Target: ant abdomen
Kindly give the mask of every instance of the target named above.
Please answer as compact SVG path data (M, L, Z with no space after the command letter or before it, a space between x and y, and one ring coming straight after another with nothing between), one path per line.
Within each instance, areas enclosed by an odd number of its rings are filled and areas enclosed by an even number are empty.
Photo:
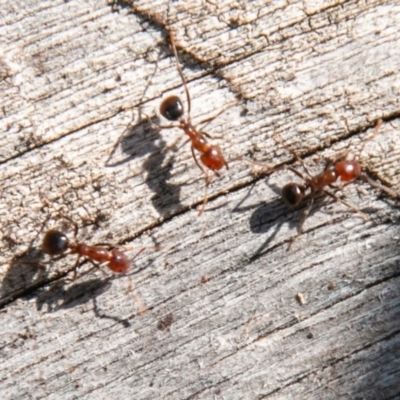
M358 161L354 160L342 160L335 163L335 170L337 174L340 178L342 182L351 182L359 178L360 177L362 172L360 163Z
M205 166L213 171L217 171L221 169L225 166L228 168L228 166L224 157L219 147L220 146L211 146L207 152L203 153L200 157L200 158L202 162Z
M69 245L69 241L67 237L61 232L57 230L50 230L46 232L46 233L43 239L42 245L42 249L44 253L51 255L60 255L64 253L68 249Z
M172 95L163 100L160 106L160 114L164 117L170 121L177 121L182 117L184 112L182 103L179 97L175 95Z
M130 267L130 261L124 253L118 250L114 249L111 253L111 260L110 258L109 263L108 267L114 272L119 273L127 273Z

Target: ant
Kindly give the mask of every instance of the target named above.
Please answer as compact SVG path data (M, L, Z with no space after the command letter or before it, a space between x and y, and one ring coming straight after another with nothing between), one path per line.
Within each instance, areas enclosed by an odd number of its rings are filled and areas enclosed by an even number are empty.
M191 151L196 164L205 176L205 196L199 215L203 214L207 201L207 194L208 186L212 180L212 176L207 172L206 168L212 171L218 177L220 176L219 171L224 167L229 168L228 164L222 153L220 147L209 143L207 139L212 137L207 133L196 129L191 121L191 100L188 88L179 61L174 38L172 32L170 32L170 39L173 51L176 61L177 70L182 80L186 97L188 110L185 118L183 105L179 96L175 95L171 95L164 99L160 106L160 114L169 121L177 123L166 126L159 126L152 123L148 117L149 123L159 129L168 129L176 127L184 131L191 142ZM216 114L201 121L200 123L210 122L231 106L236 105L238 101L234 101ZM196 155L195 150L201 154L200 157L201 165Z
M303 217L298 226L298 233L290 242L289 249L301 234L304 223L311 209L316 193L321 192L326 195L343 204L361 216L365 220L370 219L357 208L342 200L325 188L327 186L334 188L333 184L339 180L344 184L348 184L358 180L362 180L368 183L373 187L382 191L391 197L396 198L400 198L399 194L371 179L364 170L360 162L361 155L367 142L368 142L376 135L382 124L382 120L378 119L373 134L363 145L359 154L350 160L345 157L340 158L333 162L329 162L321 173L315 176L311 175L304 162L295 152L285 147L295 158L302 166L307 175L305 175L289 166L284 169L290 170L304 181L304 184L292 182L285 185L281 191L282 198L288 207L293 208L297 206L303 199L308 199L308 205L306 209L303 213Z
M71 243L65 234L58 230L51 229L46 232L42 242L42 249L44 253L53 256L60 256L55 259L61 259L70 254L77 254L78 256L73 269L74 271L74 281L76 278L77 272L76 272L80 258L85 257L96 266L105 263L110 270L116 273L127 273L131 265L131 261L139 255L145 248L140 249L138 253L134 256L132 260L129 260L125 253L107 244L89 245L83 242ZM60 215L74 225L75 228L74 233L75 238L77 237L79 226L67 216Z

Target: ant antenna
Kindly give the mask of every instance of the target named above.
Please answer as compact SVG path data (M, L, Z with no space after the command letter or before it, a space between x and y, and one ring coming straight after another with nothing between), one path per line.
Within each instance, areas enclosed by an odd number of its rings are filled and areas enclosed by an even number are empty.
M187 84L180 65L178 57L177 50L175 44L174 34L170 30L169 37L170 35L170 40L175 58L176 62L176 66L179 74L182 80L186 97L188 106L188 121L190 124L191 118L191 100L188 88L187 89Z

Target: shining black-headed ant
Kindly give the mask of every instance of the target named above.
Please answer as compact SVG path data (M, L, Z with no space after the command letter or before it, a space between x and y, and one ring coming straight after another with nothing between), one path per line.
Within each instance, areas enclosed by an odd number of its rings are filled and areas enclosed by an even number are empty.
M95 265L104 264L112 271L116 273L127 273L131 265L131 261L139 255L145 248L140 249L138 253L130 260L123 251L119 250L113 246L107 244L89 245L83 242L79 242L71 243L67 236L62 231L51 229L46 232L42 242L42 251L46 254L53 256L59 256L55 259L58 260L63 258L70 254L76 254L77 256L76 262L73 269L74 271L74 280L76 277L76 271L81 257L84 257L90 261ZM74 234L75 238L78 236L78 225L68 217L59 214L75 226Z
M320 192L343 204L358 214L365 220L370 219L355 207L344 201L326 189L327 186L334 187L333 184L339 181L345 184L351 183L357 180L362 180L368 183L373 187L382 191L392 198L400 198L399 194L371 179L364 170L360 162L361 155L367 142L369 142L377 133L382 124L382 120L378 120L372 135L363 145L359 154L352 159L348 159L345 157L329 163L321 173L315 176L311 175L304 162L295 152L285 147L302 166L307 175L305 175L289 166L285 167L303 180L303 184L292 182L287 184L283 187L281 192L282 198L288 207L292 208L297 206L303 199L308 199L308 204L306 209L303 213L303 217L298 226L298 234L290 241L289 249L301 234L304 223L312 207L315 195Z
M173 35L174 34L170 33L170 39L176 62L177 69L183 83L188 109L185 117L184 108L180 96L172 95L164 99L160 106L160 114L169 121L177 123L166 126L155 125L149 120L150 124L158 129L164 129L179 128L188 136L191 142L191 151L196 164L205 176L205 194L203 203L198 215L201 215L205 208L207 201L207 189L212 180L212 176L207 171L207 169L211 170L216 176L220 176L219 171L224 167L229 168L228 164L222 153L220 147L209 143L207 139L211 136L203 131L198 130L191 122L191 100L187 84L180 65ZM210 122L227 109L238 103L234 101L216 114L201 121L200 123ZM197 157L195 151L200 152L200 163Z

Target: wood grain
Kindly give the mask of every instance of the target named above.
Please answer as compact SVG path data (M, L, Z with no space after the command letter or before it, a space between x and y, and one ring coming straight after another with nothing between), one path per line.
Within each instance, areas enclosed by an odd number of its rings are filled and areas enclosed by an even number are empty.
M268 175L254 174L251 166L236 161L212 183L206 213L196 216L204 195L204 179L180 130L156 130L144 116L159 124L158 108L162 98L172 93L185 95L167 37L173 31L192 101L191 115L195 123L234 101L238 102L205 127L230 160L241 155L276 166L295 165L285 146L300 154L313 174L321 171L327 159L351 151L358 156L380 117L384 122L379 132L363 149L360 160L373 178L400 193L400 7L395 2L371 1L255 2L207 1L174 2L162 1L18 1L2 3L0 14L0 86L2 97L0 116L0 184L1 252L0 332L1 344L0 391L4 399L74 398L197 399L394 399L400 397L399 202L362 183L348 185L337 193L369 216L367 223L341 204L319 196L291 252L287 248L302 217L302 210L288 210L280 199L279 188L296 178L282 167ZM70 229L56 213L64 213L80 224L79 238L90 243L109 242L123 246L131 257L144 245L147 249L135 261L128 278L82 265L78 279L70 281L73 256L48 264L39 249L43 232L51 227Z

